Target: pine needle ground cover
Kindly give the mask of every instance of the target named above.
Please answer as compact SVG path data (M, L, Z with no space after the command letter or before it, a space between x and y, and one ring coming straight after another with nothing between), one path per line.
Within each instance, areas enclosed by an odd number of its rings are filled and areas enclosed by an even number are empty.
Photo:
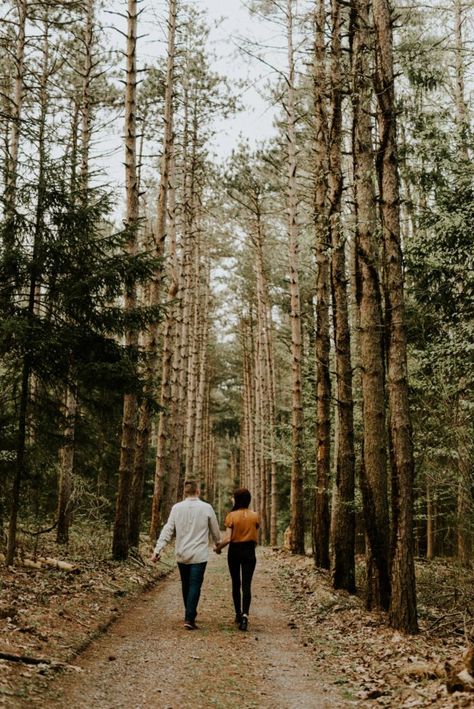
M290 627L301 633L303 643L313 648L316 663L322 675L336 675L335 683L344 688L348 699L355 701L356 706L415 707L473 707L473 695L465 692L449 694L446 688L447 665L454 666L461 658L466 648L465 632L469 637L472 630L474 611L474 587L471 573L445 561L417 562L416 567L419 598L420 633L411 637L389 629L384 614L365 611L363 598L332 589L329 572L314 568L314 560L307 557L294 557L276 551L280 588L287 596L293 608L293 615L288 620ZM357 570L362 571L362 559Z
M114 562L110 560L110 533L104 528L77 525L72 533L68 549L59 549L54 542L54 532L43 536L37 545L30 539L22 539L22 557L15 566L0 569L0 652L32 659L44 659L44 663L37 664L0 659L0 701L11 701L30 693L33 686L56 674L63 665L73 663L74 657L89 644L91 640L106 629L137 595L155 583L167 573L170 567L164 564L153 566L145 562L149 555L149 545L142 544L141 554L131 554L126 562ZM71 566L71 571L40 564L41 568L31 568L21 564L32 562L36 559L52 558Z
M290 632L295 634L303 647L312 651L318 675L324 683L342 692L347 701L358 707L472 707L472 694L460 693L449 694L446 688L446 664L455 665L465 650L465 631L469 634L474 612L474 592L471 573L445 561L417 562L420 624L421 632L415 636L407 636L389 629L384 614L366 612L362 597L332 590L328 571L315 570L312 558L262 549L279 593L292 609L286 620ZM132 555L127 562L117 563L109 560L110 536L103 530L93 535L78 527L71 540L68 553L60 556L78 571L74 572L51 568L33 569L17 565L1 572L2 596L0 604L0 651L53 661L38 665L0 660L1 693L8 706L24 697L41 697L45 687L65 662L73 672L75 656L122 613L126 611L141 592L158 582L173 566L171 556L158 568L142 563L150 551L144 542L140 557ZM36 550L39 557L55 556L53 540L43 537ZM33 545L24 544L25 558L32 557ZM264 598L255 598L256 614ZM360 589L364 580L359 573Z

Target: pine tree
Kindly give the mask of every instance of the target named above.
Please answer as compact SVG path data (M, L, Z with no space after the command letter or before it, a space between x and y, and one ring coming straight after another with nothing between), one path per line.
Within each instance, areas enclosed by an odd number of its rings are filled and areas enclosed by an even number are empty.
M407 341L405 321L404 284L401 247L396 115L394 87L393 48L390 8L387 0L373 0L376 63L375 82L378 111L377 115L379 135L376 159L384 253L387 347L387 380L392 476L392 504L395 547L392 554L390 620L392 625L407 632L417 632L413 526L413 500L414 466L411 423L408 394Z
M354 0L351 7L351 25L353 130L354 185L356 221L356 270L359 343L363 408L363 450L360 475L360 482L363 499L365 527L367 542L367 604L369 608L377 606L387 610L390 602L389 551L389 523L385 412L385 385L383 351L382 302L380 278L380 247L377 241L377 217L374 184L373 127L371 123L372 89L370 78L369 0Z
M139 226L139 201L137 167L136 120L136 97L137 75L136 56L138 9L136 0L128 0L127 11L126 81L125 88L125 150L126 206L126 226L129 237L126 252L132 257L137 253L137 234ZM122 560L128 556L130 519L129 514L129 502L132 482L138 405L136 393L127 393L124 398L123 409L121 452L119 470L119 483L117 495L112 553L115 560ZM127 286L124 299L125 312L131 312L136 307L136 284L132 281ZM136 330L128 330L125 335L126 345L132 355L138 344L138 336Z
M337 402L336 417L337 436L335 447L335 462L336 474L334 488L331 527L332 559L332 579L335 588L343 588L350 592L355 592L355 513L354 509L355 487L355 454L354 449L351 338L349 320L345 250L346 243L342 229L342 197L343 185L342 162L342 98L343 92L342 75L343 71L341 41L343 20L342 15L343 7L339 0L332 0L331 81L331 100L332 110L329 134L329 228L332 249L331 262L331 281L335 350Z

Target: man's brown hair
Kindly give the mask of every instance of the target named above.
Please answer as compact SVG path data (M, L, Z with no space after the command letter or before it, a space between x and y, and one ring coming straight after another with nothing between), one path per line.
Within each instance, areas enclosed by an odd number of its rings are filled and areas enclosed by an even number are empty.
M197 480L186 480L184 483L184 494L187 495L195 495L198 493L199 489L199 484Z

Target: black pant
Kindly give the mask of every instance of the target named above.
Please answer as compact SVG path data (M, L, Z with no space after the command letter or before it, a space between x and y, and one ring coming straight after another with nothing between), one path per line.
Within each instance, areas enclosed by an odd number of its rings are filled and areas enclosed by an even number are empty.
M255 547L255 542L231 542L229 546L228 557L228 565L232 581L232 594L236 615L244 614L248 615L251 601L251 583L256 564Z

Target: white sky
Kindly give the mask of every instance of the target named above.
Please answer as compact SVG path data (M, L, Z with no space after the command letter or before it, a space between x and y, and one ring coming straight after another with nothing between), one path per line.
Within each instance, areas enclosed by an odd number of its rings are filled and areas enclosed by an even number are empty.
M250 83L248 88L243 89L240 97L243 110L228 119L219 119L210 148L218 160L225 160L241 139L248 139L252 145L271 136L274 132L273 125L274 112L259 94L271 76L271 70L257 60L238 51L239 40L241 36L260 42L270 41L268 24L260 22L250 15L242 0L194 0L193 6L206 12L211 30L209 43L211 52L217 56L211 68L231 81L243 80ZM167 12L167 3L161 1L145 0L142 6L143 12L139 20L137 55L139 69L165 53L166 28L164 20ZM119 214L123 187L123 145L122 138L123 126L121 119L113 123L105 134L101 134L100 141L96 146L97 153L102 155L100 162L117 193ZM125 21L115 14L105 15L105 21L109 28L106 42L110 37L111 46L121 49L125 40L113 27L125 31ZM126 0L113 0L107 4L107 9L117 13L123 13L126 7Z
M251 84L242 96L242 102L245 107L243 111L225 122L220 133L216 136L215 143L218 153L224 156L229 154L238 141L239 134L253 142L267 138L273 133L272 123L273 119L273 112L259 94L264 85L270 70L257 60L238 52L239 37L243 36L256 41L265 41L268 37L269 27L250 15L247 9L240 0L196 0L195 5L206 10L211 22L224 18L218 27L211 32L211 44L218 59L215 65L217 71L233 79L244 79Z

